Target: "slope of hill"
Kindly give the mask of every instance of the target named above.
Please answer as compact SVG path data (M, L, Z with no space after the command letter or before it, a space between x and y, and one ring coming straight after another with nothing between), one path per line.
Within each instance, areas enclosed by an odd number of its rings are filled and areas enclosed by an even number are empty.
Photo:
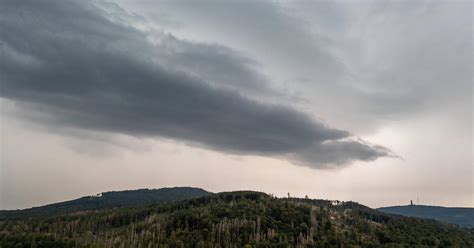
M136 206L158 202L168 202L179 201L207 195L212 193L199 188L185 187L175 187L173 188L145 189L107 192L99 194L95 196L88 196L69 201L62 202L21 210L4 210L0 211L0 220L11 219L39 217L83 211L104 209L109 208Z
M331 201L289 198L275 198L263 193L246 191L236 192L220 193L179 202L155 204L137 207L108 209L24 220L12 220L0 221L0 247L7 247L232 247L401 247L472 247L474 243L474 235L471 231L435 221L386 214L352 202L335 203Z
M404 206L397 206L378 208L377 210L387 213L420 218L436 220L458 225L467 228L474 228L474 208L452 208L435 206L415 205L408 205Z

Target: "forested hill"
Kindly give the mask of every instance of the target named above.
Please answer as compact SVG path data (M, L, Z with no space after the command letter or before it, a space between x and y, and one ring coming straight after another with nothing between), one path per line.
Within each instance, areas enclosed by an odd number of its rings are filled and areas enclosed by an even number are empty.
M434 221L386 214L352 202L336 202L321 200L286 198L276 198L262 193L245 191L222 193L171 203L152 204L147 206L107 209L83 212L51 217L36 218L25 220L14 220L0 221L0 247L7 247L217 247L226 248L243 247L247 248L254 247L474 247L474 234L469 230Z
M474 208L452 208L435 206L415 205L408 205L406 206L396 206L379 208L378 210L387 213L395 214L420 218L437 220L458 225L467 228L474 228Z
M91 210L96 210L110 208L127 207L143 205L160 202L170 202L179 201L208 195L212 193L199 188L185 187L176 187L172 188L146 189L107 192L92 196L88 196L73 200L51 204L48 205L21 210L4 210L0 211L0 220L11 219L22 219L36 217L40 217Z

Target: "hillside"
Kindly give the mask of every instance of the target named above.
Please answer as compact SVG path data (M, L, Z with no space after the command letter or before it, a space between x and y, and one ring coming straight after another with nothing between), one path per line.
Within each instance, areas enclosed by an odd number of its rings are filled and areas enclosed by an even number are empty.
M11 219L21 219L37 217L42 217L83 211L122 207L129 207L143 205L160 202L171 202L184 200L211 194L211 193L199 188L185 187L175 187L173 188L145 189L107 192L99 194L95 196L88 196L73 200L46 205L22 210L4 210L0 211L0 220Z
M435 206L415 205L409 205L405 206L397 206L378 208L377 210L387 213L396 214L406 216L428 219L436 220L458 225L467 228L474 228L474 208L452 208Z
M0 247L247 247L391 247L395 244L403 244L408 247L420 246L431 247L472 247L474 243L474 234L470 231L434 221L385 214L353 202L335 202L323 200L288 198L278 198L257 192L236 192L220 193L179 202L155 204L146 206L110 209L68 214L59 216L35 218L27 220L14 220L0 221Z

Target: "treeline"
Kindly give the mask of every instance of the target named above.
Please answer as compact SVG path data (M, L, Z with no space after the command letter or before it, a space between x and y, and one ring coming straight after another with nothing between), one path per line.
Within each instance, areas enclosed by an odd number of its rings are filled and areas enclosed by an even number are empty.
M133 207L162 202L174 202L209 195L212 193L199 188L185 187L176 187L172 188L144 189L106 192L93 196L86 196L78 199L62 202L21 210L0 210L0 220L15 219L23 219L43 217L50 217L59 214L64 214L82 211L96 210L125 207Z
M277 198L256 192L232 192L212 195L175 203L156 204L143 207L123 208L85 212L81 212L48 218L36 218L28 220L8 220L0 223L0 247L222 247L345 247L472 247L474 243L473 232L432 221L388 215L352 202L345 203L320 200Z

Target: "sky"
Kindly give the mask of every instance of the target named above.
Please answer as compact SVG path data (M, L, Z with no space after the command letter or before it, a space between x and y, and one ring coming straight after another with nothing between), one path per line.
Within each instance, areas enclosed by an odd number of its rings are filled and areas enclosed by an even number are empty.
M229 0L178 1L126 0L103 1L5 0L0 2L0 209L27 208L113 190L183 186L200 187L210 191L255 190L273 194L359 202L371 207L408 204L412 200L427 205L474 207L472 58L473 54L472 1L263 1Z

